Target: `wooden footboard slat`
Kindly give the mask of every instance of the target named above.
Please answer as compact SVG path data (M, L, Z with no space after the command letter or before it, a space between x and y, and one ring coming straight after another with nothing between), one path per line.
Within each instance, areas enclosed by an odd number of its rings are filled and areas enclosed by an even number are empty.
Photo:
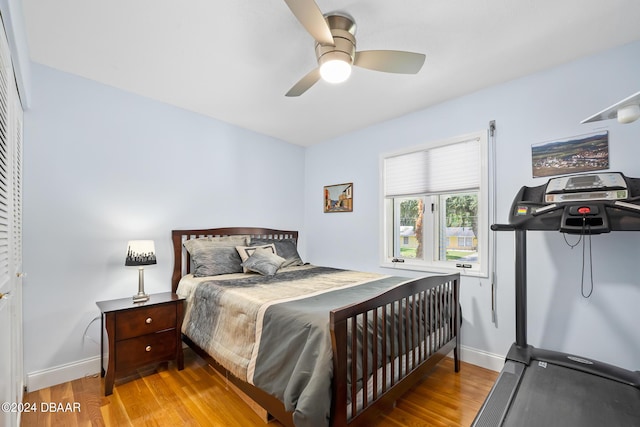
M434 326L436 333L436 349L442 345L441 319L438 313L441 313L442 308L441 301L440 293L436 291L434 292L435 304L435 321L434 319L435 324Z
M454 314L454 310L450 310L453 306L452 294L452 292L448 289L446 294L449 299L448 303L447 304L447 311L451 311L451 315L447 317L447 340L451 339L453 336L452 331Z
M427 316L427 292L420 292L420 317L426 320ZM420 339L425 343L427 343L428 333L427 327L421 321L420 326L422 326L422 331L420 335ZM420 348L420 363L424 362L427 357L427 347L425 344L424 348Z
M434 335L435 326L434 322L435 318L434 314L435 308L433 298L433 292L428 292L426 296L426 300L425 302L427 306L426 308L427 324L427 352L426 357L427 359L432 356L435 345L434 346L435 334Z
M441 307L439 295L436 288L433 293L434 305L434 324L433 328L435 332L434 333L435 341L434 346L434 350L441 346L441 342L442 334L440 330L441 323L440 319L438 315L441 311Z
M387 343L388 338L387 333L387 328L383 326L382 329L382 360L388 360ZM384 363L382 373L382 394L386 393L387 387L387 382L389 373L387 364ZM382 325L386 325L388 320L387 313L387 305L383 305L381 308L382 312Z
M351 341L350 354L352 355L351 362L351 377L350 381L351 387L351 413L355 413L357 408L357 404L356 399L352 398L357 395L357 370L358 362L357 339L357 316L351 319L350 318L351 328Z
M362 345L362 370L358 375L363 378L368 378L369 373L368 368L368 361L369 357L368 348L368 338L369 334L367 333L368 327L368 318L366 310L362 315L363 332ZM363 406L366 407L368 399L367 393L363 393ZM375 365L372 366L375 368Z
M412 339L411 344L411 349L419 349L418 344L418 333L419 325L416 314L416 300L419 295L420 294L411 296L412 309L411 310L412 319L411 322L411 331ZM416 352L412 350L411 355L412 362L411 371L417 366L417 361Z
M411 313L410 312L410 298L408 297L401 300L404 308L404 317L405 341L405 345L402 350L405 356L405 370L407 371L411 370L411 334L412 326L410 320Z
M378 357L378 351L380 331L378 327L378 307L373 312L373 329L374 333L372 337L372 364L374 372L376 367L382 365L381 361ZM373 389L374 393L372 398L375 402L378 396L378 375L373 375Z
M421 304L420 299L421 293L414 295L414 321L415 337L414 348L417 348L417 352L414 355L414 362L417 368L422 362L421 352L422 348L422 341L420 332L422 328L421 315Z
M395 327L396 323L395 321L396 317L395 312L395 302L391 302L391 328L390 345L391 349L390 349L392 357L396 354L395 345L395 337L401 335L401 331L394 332ZM395 368L395 363L391 363L390 368L391 366L390 373L390 385L392 386L394 381L396 369Z

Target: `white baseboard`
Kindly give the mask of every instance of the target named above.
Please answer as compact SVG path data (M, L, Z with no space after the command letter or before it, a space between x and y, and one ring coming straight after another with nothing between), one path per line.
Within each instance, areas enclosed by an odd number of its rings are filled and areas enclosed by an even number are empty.
M460 350L460 357L461 361L479 366L488 369L499 372L504 367L505 356L491 353L485 351L462 345Z
M99 375L100 371L100 356L96 356L90 358L38 371L27 374L26 383L27 391L33 391L81 378L88 376Z

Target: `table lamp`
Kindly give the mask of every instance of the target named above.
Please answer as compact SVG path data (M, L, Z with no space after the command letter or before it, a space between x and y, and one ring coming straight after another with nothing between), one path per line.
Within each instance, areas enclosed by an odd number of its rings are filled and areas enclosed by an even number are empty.
M125 266L139 266L139 274L138 293L132 297L134 303L147 301L150 297L144 291L144 266L156 264L156 257L154 244L154 240L133 240L128 242L128 248L125 262Z

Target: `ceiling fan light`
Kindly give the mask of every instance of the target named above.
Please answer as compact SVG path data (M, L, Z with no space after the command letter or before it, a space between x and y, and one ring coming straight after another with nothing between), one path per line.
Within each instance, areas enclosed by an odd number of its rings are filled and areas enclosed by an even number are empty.
M622 107L617 110L617 119L619 123L627 124L632 122L640 118L640 105L636 104L626 106Z
M349 77L351 73L351 65L343 60L339 59L331 59L333 60L324 61L320 67L320 74L322 79L330 83L340 83L346 81Z

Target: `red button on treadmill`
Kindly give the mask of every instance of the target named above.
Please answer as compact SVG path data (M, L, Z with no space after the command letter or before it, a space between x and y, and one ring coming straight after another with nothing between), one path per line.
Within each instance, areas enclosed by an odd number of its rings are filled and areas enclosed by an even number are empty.
M591 212L591 208L589 207L581 207L576 211L581 214L589 214Z

